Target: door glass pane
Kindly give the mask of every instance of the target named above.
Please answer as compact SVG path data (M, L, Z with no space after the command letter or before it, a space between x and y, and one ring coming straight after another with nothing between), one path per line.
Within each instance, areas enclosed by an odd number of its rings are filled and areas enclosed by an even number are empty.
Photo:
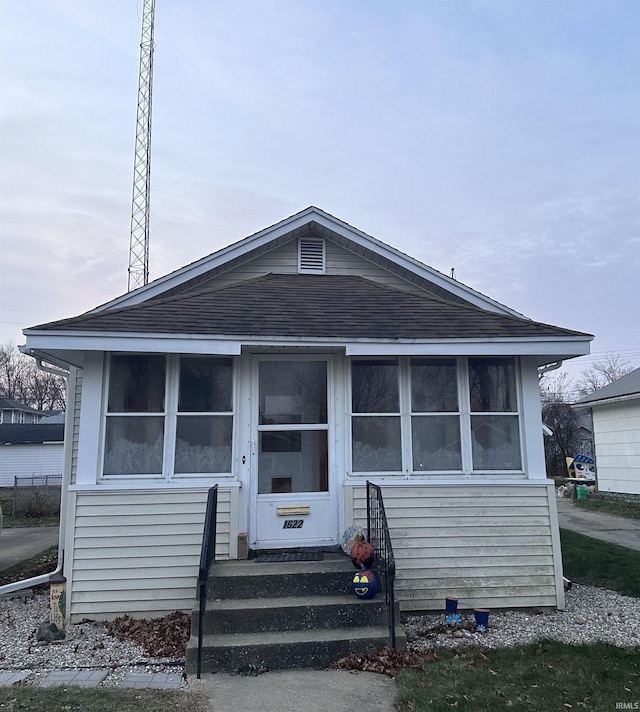
M412 422L413 471L458 470L462 469L461 452L460 423L458 416L413 416Z
M401 470L401 450L400 417L377 417L352 417L352 468L354 472L378 472L383 471L396 472Z
M231 473L231 465L232 416L178 416L177 424L175 460L175 473L179 474L190 473Z
M106 418L106 439L103 475L110 475L162 474L164 427L164 417L137 417L127 416L121 417L116 416Z
M232 408L232 376L233 368L231 359L221 358L191 357L181 357L180 364L179 411L184 412L230 412Z
M473 470L521 470L521 463L518 416L486 415L471 417Z
M259 365L259 425L278 424L327 424L327 361L261 361Z
M298 431L282 430L259 433L258 481L258 494L277 494L293 492L327 492L328 486L327 432L310 430Z
M165 376L165 368L166 360L164 356L152 355L112 355L110 365L108 412L164 412Z
M456 363L454 359L411 359L411 400L413 412L458 412L458 396Z
M468 362L471 412L517 412L515 365L514 359L482 358L469 358Z
M354 360L352 364L352 412L357 413L399 413L398 365L395 360Z

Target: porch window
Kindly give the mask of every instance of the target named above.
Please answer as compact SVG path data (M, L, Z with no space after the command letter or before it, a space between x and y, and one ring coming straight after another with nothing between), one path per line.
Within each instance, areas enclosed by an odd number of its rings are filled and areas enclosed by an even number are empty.
M141 476L164 477L230 473L233 421L232 402L233 364L231 359L215 357L186 357L138 354L113 354L110 358L104 445L103 476Z
M351 370L351 418L352 472L365 474L372 472L392 474L484 473L494 471L520 471L522 466L520 438L520 419L518 407L516 363L514 358L469 358L406 357L395 359L353 359Z
M517 408L515 364L513 359L469 358L468 363L469 391L470 399L473 470L519 470L521 466L519 427Z
M449 359L412 359L410 363L411 395L411 434L413 471L462 470L461 439L456 359Z
M180 362L179 390L174 469L175 474L196 473L224 473L231 471L232 413L232 381L233 367L231 358L181 357Z
M111 357L103 475L130 475L134 474L157 475L162 474L163 458L166 361L164 356L146 355L115 355Z
M397 360L355 360L352 365L352 466L354 471L379 472L399 472L402 468L399 370Z

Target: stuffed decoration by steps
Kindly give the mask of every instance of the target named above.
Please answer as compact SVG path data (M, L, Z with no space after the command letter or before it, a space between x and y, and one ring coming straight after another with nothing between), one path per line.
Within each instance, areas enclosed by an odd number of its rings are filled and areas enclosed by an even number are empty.
M371 599L377 594L377 580L375 574L371 571L363 568L353 576L352 587L352 591L358 598L365 599Z
M363 541L358 541L351 547L351 559L354 566L359 569L364 568L368 569L373 565L375 557L373 546L369 542Z

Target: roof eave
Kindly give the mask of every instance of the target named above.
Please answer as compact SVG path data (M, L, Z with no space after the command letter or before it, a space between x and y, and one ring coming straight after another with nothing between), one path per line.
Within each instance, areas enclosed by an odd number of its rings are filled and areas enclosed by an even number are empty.
M283 336L179 334L64 331L46 331L24 330L28 341L21 351L33 355L49 355L53 360L77 367L82 367L84 352L98 351L102 352L121 351L148 353L173 353L239 355L243 347L322 348L343 349L348 356L369 355L513 355L537 357L539 365L589 354L589 338L578 336L467 338L433 339L387 339L327 337L295 337Z

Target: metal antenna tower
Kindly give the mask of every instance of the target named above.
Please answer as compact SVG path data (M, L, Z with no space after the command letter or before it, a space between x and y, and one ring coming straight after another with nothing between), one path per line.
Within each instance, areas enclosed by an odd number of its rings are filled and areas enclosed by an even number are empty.
M143 8L140 53L135 146L129 264L128 273L128 292L148 283L149 261L149 218L150 196L152 93L155 0L143 0Z

